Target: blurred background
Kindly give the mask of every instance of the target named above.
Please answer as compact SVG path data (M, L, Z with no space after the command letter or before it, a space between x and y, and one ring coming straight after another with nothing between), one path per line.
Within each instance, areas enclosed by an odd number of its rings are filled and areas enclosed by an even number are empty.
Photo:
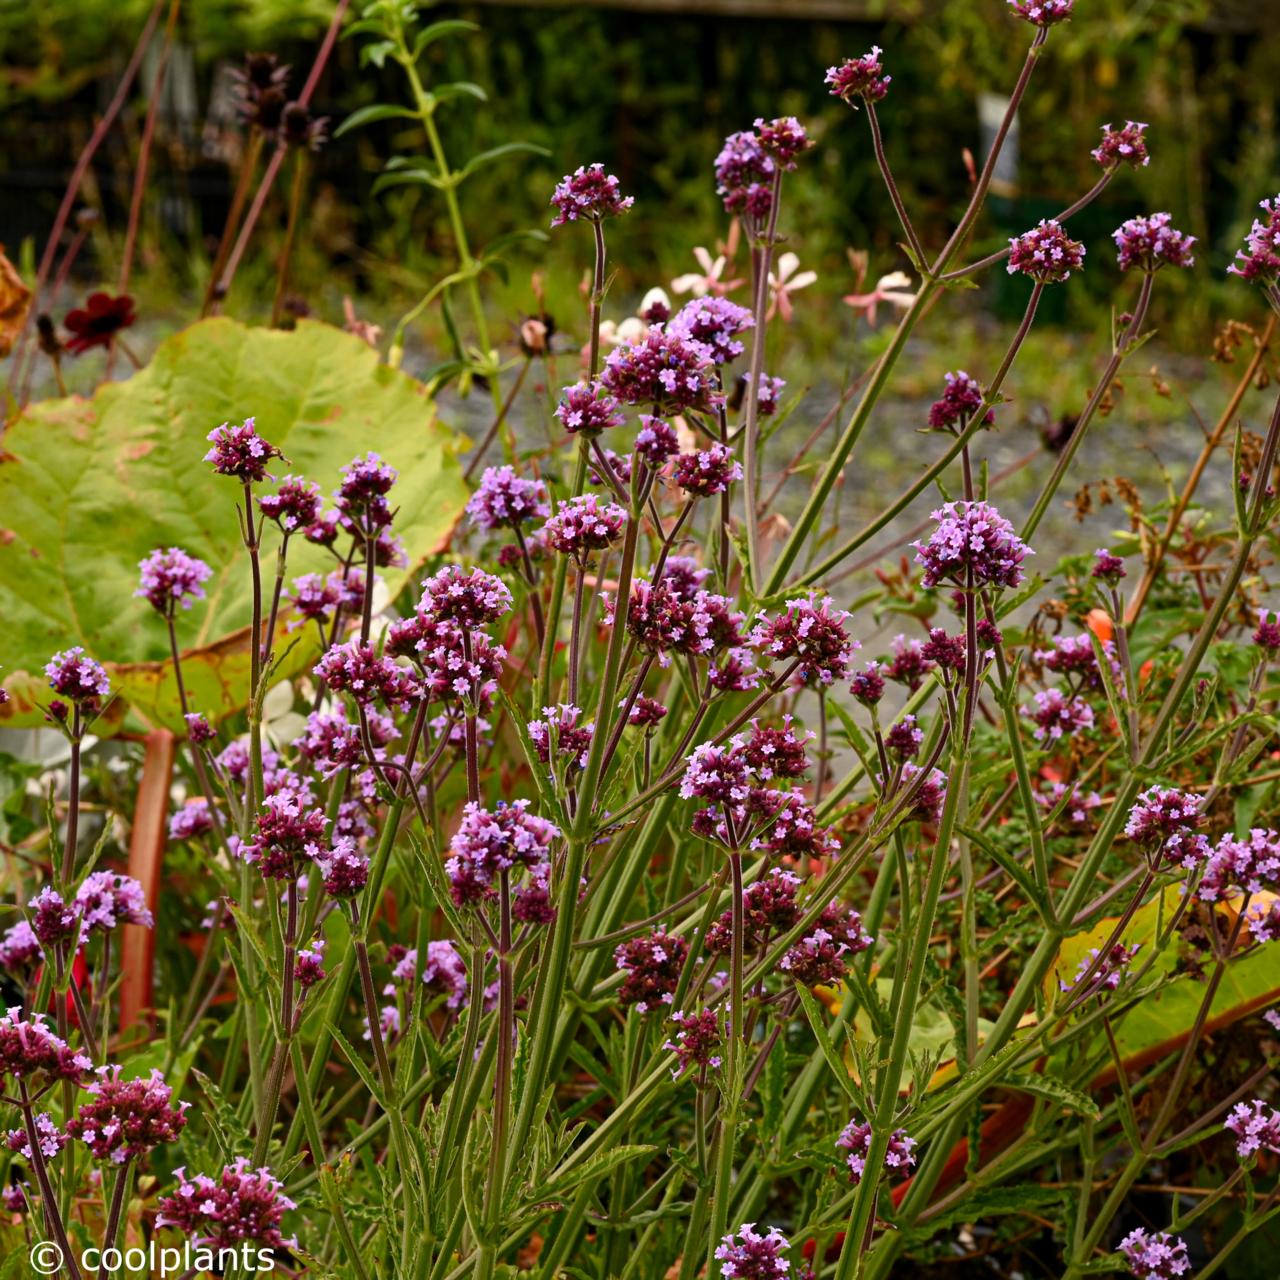
M517 139L545 149L481 168L459 189L463 219L473 244L549 222L548 196L560 175L600 160L637 199L633 213L609 223L611 281L605 317L622 322L647 289L699 269L692 250L728 240L731 226L715 195L711 165L724 137L763 116L799 115L818 142L787 182L780 228L808 283L787 323L771 326L768 367L787 376L793 416L784 445L799 447L873 361L893 324L890 303L875 317L842 301L892 272L909 271L862 117L826 93L826 67L879 44L893 85L879 112L894 173L926 246L939 246L960 214L1032 35L1001 0L532 0L528 3L421 4L425 21L468 18L478 30L429 44L420 63L426 86L464 80L484 90L446 103L436 115L453 165ZM1111 316L1132 301L1115 268L1110 233L1127 216L1163 209L1200 241L1194 271L1162 273L1151 315L1160 337L1127 368L1108 427L1093 431L1077 466L1107 502L1118 472L1157 485L1194 455L1233 378L1228 321L1260 322L1260 299L1224 273L1260 200L1279 188L1280 29L1273 4L1249 0L1078 0L1073 21L1054 29L970 249L976 258L1077 199L1099 176L1090 154L1105 123L1148 121L1151 164L1137 173L1124 167L1102 197L1070 224L1090 250L1085 271L1047 294L987 451L993 473L1013 468L1008 501L1020 503L1041 469L1030 453L1073 420L1109 351ZM291 65L290 93L298 93L334 11L334 0L183 0L157 110L151 164L130 291L139 315L131 340L141 355L198 314L249 136L235 109L235 75L249 52L272 52ZM377 183L387 161L424 150L416 123L387 117L331 139L308 160L304 214L292 255L288 312L341 324L353 314L381 327L383 351L396 322L456 263L452 230L438 190ZM0 0L0 242L29 281L75 160L113 94L154 0ZM863 447L862 464L896 475L919 464L923 412L948 368L990 373L1026 300L1026 284L995 268L976 290L950 293L902 363ZM549 312L561 355L511 413L532 448L549 444L545 413L586 334L583 286L591 237L572 226L509 253L509 271L484 277L485 300L504 359L517 359L521 318ZM94 159L70 233L83 237L68 280L42 301L56 320L116 276L160 40L153 39L127 107ZM366 34L340 39L312 99L331 133L359 108L407 100L403 75ZM269 320L290 184L277 182L224 310L242 320ZM456 340L439 305L425 308L407 335L403 367L419 375L442 364ZM441 394L442 413L476 436L493 416L487 396L458 397L456 386ZM842 496L841 518L857 520L875 507L879 486L854 483ZM89 393L102 369L89 358L66 366L69 389ZM1071 542L1071 514L1056 511L1045 534L1057 546ZM784 514L805 497L803 467L780 494ZM749 275L742 247L725 277ZM42 361L35 394L54 393Z

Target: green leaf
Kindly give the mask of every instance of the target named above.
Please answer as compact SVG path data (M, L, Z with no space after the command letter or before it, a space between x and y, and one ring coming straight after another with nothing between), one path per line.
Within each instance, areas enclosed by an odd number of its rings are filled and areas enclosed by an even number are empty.
M162 342L148 367L127 380L104 384L90 400L74 397L36 403L10 426L0 467L0 596L5 599L4 674L12 701L0 709L0 725L39 725L47 692L40 672L50 653L77 643L106 665L121 698L94 731L112 733L129 710L128 727L182 726L164 622L145 602L134 598L140 560L158 546L179 546L212 566L206 599L177 618L185 679L193 707L222 718L247 703L251 583L237 519L239 487L204 463L207 434L221 423L256 416L259 431L288 455L272 473L306 475L328 491L351 456L373 447L398 469L396 532L404 541L410 567L381 571L393 595L428 557L443 549L468 495L456 456L461 438L438 424L422 384L381 364L377 353L360 339L322 323L302 321L295 331L259 330L220 317L200 322ZM295 538L289 546L287 577L330 570L330 554ZM308 630L278 634L277 653L300 637L281 676L307 668L315 653ZM269 591L278 537L268 527L261 558Z
M429 45L446 36L469 33L479 30L478 24L462 19L445 19L430 24L417 34L412 45L412 56L415 61Z
M544 1181L539 1181L533 1189L540 1201L562 1196L587 1180L599 1181L615 1168L632 1160L654 1153L659 1148L651 1145L620 1145L588 1159L565 1174L558 1176L554 1172Z
M489 99L486 91L480 86L472 82L462 81L441 85L432 90L432 96L437 104L445 102L464 96L469 96L481 102L485 102Z
M346 118L335 130L333 135L335 139L349 132L380 120L396 118L413 120L418 118L411 109L390 104L373 104L358 109Z
M1093 1119L1099 1119L1102 1113L1096 1103L1088 1096L1067 1086L1055 1078L1031 1072L1013 1072L1004 1077L1000 1083L1010 1088L1054 1102L1077 1114Z
M823 1056L841 1088L851 1098L856 1098L856 1092L851 1084L848 1069L831 1039L827 1029L825 1016L820 1005L807 988L797 982L795 989Z
M482 168L509 155L530 154L545 157L550 155L549 149L539 145L522 142L509 142L479 153L472 157L455 176L458 182L463 181Z

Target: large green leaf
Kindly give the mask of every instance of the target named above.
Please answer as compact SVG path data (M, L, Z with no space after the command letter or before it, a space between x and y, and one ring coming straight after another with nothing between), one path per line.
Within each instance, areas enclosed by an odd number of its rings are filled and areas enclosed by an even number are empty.
M178 545L213 566L207 599L179 617L185 674L194 706L220 717L247 702L250 581L237 521L238 484L213 474L203 459L208 433L222 423L256 416L259 431L288 456L275 470L305 475L331 492L342 464L370 449L401 472L393 497L411 569L383 571L392 591L445 543L468 495L456 456L463 439L438 424L423 385L385 366L363 341L331 326L304 322L293 332L254 329L220 318L200 322L162 343L148 367L129 380L102 386L90 401L75 397L34 404L9 428L0 465L0 598L4 599L0 667L12 701L0 710L0 724L39 724L39 706L49 695L40 674L52 651L77 643L106 664L135 722L181 727L164 624L143 601L135 598L139 560L157 546ZM330 555L295 539L289 550L288 577L333 568ZM300 631L285 668L296 670L311 658L311 637ZM275 538L268 529L263 555L264 591L269 595L275 564ZM119 725L126 710L122 702L108 719Z

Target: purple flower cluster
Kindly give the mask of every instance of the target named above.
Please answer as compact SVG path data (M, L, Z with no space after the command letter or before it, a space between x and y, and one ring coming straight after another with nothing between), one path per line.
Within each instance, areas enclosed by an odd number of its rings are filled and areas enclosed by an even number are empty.
M912 543L918 561L924 568L923 586L931 588L948 579L960 586L1017 587L1024 579L1022 562L1031 552L1017 535L1012 524L993 506L983 501L949 502L931 514L938 525L925 544Z
M879 662L868 662L864 670L854 675L850 686L850 694L864 706L875 707L883 697L885 690L885 676Z
M1095 791L1086 794L1073 785L1070 797L1062 810L1061 819L1076 827L1085 827L1090 821L1089 815L1095 809L1100 808L1103 802L1101 796ZM1057 808L1067 794L1067 785L1061 782L1054 782L1045 790L1037 793L1035 798L1038 804L1048 812Z
M740 639L739 629L743 620L742 615L734 611L728 598L708 592L689 582L683 583L671 574L670 560L663 577L655 584L639 578L633 585L627 605L626 622L628 633L644 651L658 655L663 666L669 661L668 654L704 655L734 644Z
M372 645L355 640L327 649L312 671L333 691L349 693L358 703L365 704L380 700L388 706L407 710L422 698L423 690L417 675L387 656L378 654Z
M328 821L322 809L305 809L298 799L286 792L267 796L256 818L254 837L241 847L240 853L244 860L257 865L263 876L270 879L297 879L306 865L318 858L323 849Z
M1129 1233L1121 1242L1117 1251L1123 1254L1131 1273L1140 1280L1168 1280L1191 1273L1191 1266L1185 1241L1164 1232L1151 1232L1138 1228Z
M722 402L715 375L716 365L713 349L668 326L653 324L639 341L618 346L608 356L601 378L604 388L625 405L654 406L654 412L711 411Z
M43 950L38 939L27 920L22 919L8 928L0 938L0 967L13 973L20 973L39 963L43 957Z
M176 547L154 551L140 562L140 586L134 593L135 597L145 598L162 616L172 617L178 605L188 610L194 600L206 598L203 584L213 575L210 566Z
M29 1085L54 1080L80 1081L94 1068L88 1056L73 1050L46 1026L43 1015L37 1014L27 1020L19 1008L9 1008L0 1018L0 1080L16 1078L26 1081Z
M781 727L761 726L753 719L750 734L742 748L743 756L757 777L765 781L775 778L798 778L808 772L809 764L806 753L806 743L813 740L815 736L811 731L799 736L792 727L792 720L790 714L784 715Z
M743 894L744 945L747 950L754 950L763 946L772 935L783 933L800 919L800 909L795 897L801 881L793 872L780 868L775 868L746 887ZM706 948L712 954L724 955L730 952L732 944L732 913L729 909L707 931Z
M448 565L424 581L420 608L437 621L452 621L463 627L478 627L497 620L512 609L512 594L502 580L479 569L467 570L458 565Z
M132 924L150 928L154 923L151 911L147 908L143 886L133 877L104 870L93 872L85 878L75 895L74 904L82 919L86 930L108 932L123 924Z
M1246 248L1237 252L1235 261L1227 270L1247 281L1273 285L1280 279L1280 195L1272 199L1265 199L1259 203L1266 217L1254 219L1246 240Z
M984 395L981 385L964 370L945 373L945 388L942 396L930 406L928 417L929 426L934 429L950 429L965 421L983 405ZM994 424L994 410L988 409L983 420L985 424Z
M238 479L245 483L260 483L268 477L267 467L272 458L283 456L277 448L257 433L254 417L249 417L239 427L224 423L209 434L207 438L213 445L203 460L212 464L215 473Z
M1214 902L1237 893L1253 895L1269 890L1280 881L1280 835L1269 829L1253 828L1246 838L1240 839L1229 833L1221 837L1207 857L1197 892L1202 901Z
M693 1014L677 1011L671 1014L670 1021L674 1028L670 1037L662 1047L675 1054L678 1065L672 1072L673 1078L678 1078L691 1067L701 1070L719 1068L723 1062L718 1052L723 1042L719 1020L713 1011L706 1010Z
M669 322L668 329L702 344L709 349L716 364L723 364L744 353L744 344L737 340L738 335L754 327L754 318L750 310L722 297L709 295L691 300Z
M805 987L841 983L844 979L848 960L872 946L873 939L863 931L860 913L833 900L823 911L814 930L803 937L785 953L779 962L779 968L795 981Z
M1071 17L1075 0L1007 0L1016 16L1037 26L1046 27L1065 21Z
M632 207L635 198L621 195L618 179L614 176L606 174L602 164L596 163L587 166L580 166L573 174L567 175L558 183L550 201L557 211L551 225L555 227L581 219L596 222L605 217L619 215Z
M275 523L287 534L307 529L319 519L321 512L321 498L319 486L303 478L290 475L284 478L275 493L259 497L258 504L262 514Z
M207 798L195 797L189 799L171 815L168 828L168 839L177 842L194 839L213 830L213 819Z
M911 815L923 821L935 822L939 820L946 797L948 781L947 775L939 769L933 768L926 777L919 781L923 769L908 761L902 766L901 781L904 788L916 787Z
M1061 990L1068 991L1079 986L1091 969L1095 970L1086 989L1091 993L1102 990L1116 990L1140 948L1141 943L1126 947L1123 943L1114 943L1101 962L1094 968L1100 953L1098 948L1091 949L1080 960L1072 984L1060 983Z
M30 906L32 931L44 947L51 948L65 944L72 945L78 940L80 932L80 922L78 910L65 902L61 895L51 886L46 886L31 899Z
M44 669L51 688L58 694L75 703L83 705L108 696L110 692L110 683L105 668L87 655L81 646L74 647L54 654Z
M649 415L642 415L640 419L641 429L636 436L635 451L654 472L661 468L665 462L679 451L679 442L674 428L662 419Z
M1037 227L1010 240L1010 253L1006 270L1011 274L1022 273L1040 283L1058 283L1067 280L1071 273L1082 268L1085 252L1083 244L1070 238L1056 220L1042 220Z
M856 1185L860 1183L866 1172L866 1158L872 1145L873 1131L870 1123L851 1121L842 1132L836 1142L836 1146L847 1153L846 1162L850 1170L850 1181ZM904 1129L897 1129L891 1135L884 1162L886 1170L901 1171L915 1166L915 1158L913 1152L916 1143Z
M881 59L882 50L874 45L869 52L858 57L846 59L840 65L830 67L826 72L825 83L830 86L831 95L840 98L852 106L857 97L869 103L878 102L886 96L892 77L884 74Z
M454 1011L464 1006L468 1000L468 982L465 964L455 945L447 940L428 941L422 975L423 984L434 994L443 995L447 1009ZM416 961L416 951L407 953Z
M567 773L586 768L594 731L594 723L579 725L582 710L574 705L560 704L555 707L542 708L545 719L528 722L527 730L539 759L543 764L550 764L554 753L558 765L562 762Z
M1056 688L1035 693L1035 705L1024 707L1022 712L1036 724L1033 735L1038 742L1055 742L1065 737L1094 728L1095 721L1093 707L1077 695L1067 695Z
M672 473L673 483L691 497L708 497L726 492L731 484L742 479L742 469L727 444L713 443L707 449L678 455Z
M565 388L555 412L556 417L567 432L575 435L581 433L595 435L609 428L622 426L625 420L616 397L604 390L600 381L577 383Z
M70 1140L70 1135L64 1130L59 1128L48 1113L42 1112L34 1116L34 1125L39 1151L46 1161L56 1158L65 1147ZM28 1161L32 1161L33 1155L29 1135L24 1127L8 1131L6 1135L6 1144L10 1150L20 1155Z
M658 929L652 933L620 944L615 951L615 964L626 975L619 992L619 1002L624 1006L634 1006L642 1014L671 1003L688 953L688 943L682 938Z
M162 1143L175 1142L186 1123L186 1103L172 1104L172 1090L158 1070L153 1069L149 1077L123 1081L120 1066L105 1066L98 1069L99 1079L87 1085L85 1090L93 1096L66 1125L68 1134L84 1143L96 1159L119 1165L140 1157Z
M367 535L390 525L393 516L385 498L398 478L398 470L383 462L378 453L370 452L363 458L357 457L341 468L342 481L335 496L335 504L344 527L351 532Z
M493 530L502 527L516 528L526 521L545 518L549 513L547 488L541 481L520 478L510 465L484 469L479 486L468 502L466 510L473 524L484 530Z
M176 1169L177 1191L159 1201L156 1227L173 1227L195 1242L217 1248L230 1247L245 1241L254 1241L271 1247L282 1248L296 1245L296 1240L284 1237L280 1229L284 1214L297 1206L284 1193L283 1184L266 1168L252 1170L247 1160L242 1158L224 1168L217 1179L202 1174L188 1180L185 1169Z
M764 1236L755 1231L755 1223L744 1223L734 1232L724 1236L713 1255L721 1264L721 1276L726 1280L772 1280L790 1275L790 1264L782 1255L791 1245L776 1227L771 1227Z
M571 498L560 504L555 514L545 523L544 530L549 546L583 564L593 552L606 550L621 537L627 521L627 512L618 504L601 501L595 494L586 494Z
M753 222L760 222L768 216L772 205L772 182L776 168L774 159L765 151L755 131L744 131L728 135L715 161L716 191L723 201L726 212L741 215Z
M326 975L323 965L326 940L322 937L316 937L297 951L294 964L294 979L300 989L305 991L315 986L324 980Z
M853 654L861 645L846 634L845 625L849 613L836 607L830 598L811 594L807 597L791 599L786 602L782 613L772 618L762 614L750 634L749 643L765 660L797 663L795 678L797 684L827 687L846 678Z
M502 871L524 866L533 872L535 881L544 878L550 855L550 845L561 833L554 824L529 812L529 800L518 800L509 804L501 802L490 812L473 801L465 806L461 823L450 844L450 853L445 863L455 904L461 906L480 903L494 894L494 882Z
M1197 239L1171 227L1171 214L1160 212L1145 216L1139 216L1126 221L1112 234L1117 247L1118 262L1122 271L1138 268L1149 273L1167 265L1189 267L1194 264L1193 247Z
M1242 1161L1251 1159L1263 1151L1280 1155L1280 1112L1257 1098L1248 1103L1240 1103L1233 1107L1223 1126L1237 1137L1237 1155Z
M333 897L341 899L350 899L360 892L367 882L369 873L369 862L358 850L354 839L348 835L338 835L329 849L320 851L316 857L322 874L325 891Z
M906 714L885 733L885 745L892 756L900 760L914 759L918 755L924 739L923 731L919 728L915 715Z
M758 117L754 123L757 139L762 150L782 171L795 169L795 160L797 156L815 145L798 119L794 115L767 120Z
M1191 870L1204 862L1210 853L1207 839L1196 831L1203 818L1201 801L1195 796L1170 788L1154 786L1140 794L1127 819L1124 834L1138 844L1155 865L1167 868L1178 865Z
M1092 158L1105 169L1113 169L1123 162L1135 168L1148 165L1150 159L1144 135L1147 124L1128 120L1122 129L1114 129L1109 123L1102 126L1102 139L1099 146L1091 152Z

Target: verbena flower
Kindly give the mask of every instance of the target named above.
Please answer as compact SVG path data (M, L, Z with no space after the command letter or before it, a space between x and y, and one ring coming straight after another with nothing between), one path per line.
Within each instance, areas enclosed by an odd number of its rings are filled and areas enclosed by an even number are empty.
M255 418L249 417L239 427L225 423L213 430L207 438L214 445L206 454L204 460L212 464L215 473L238 479L246 483L261 483L268 475L267 468L272 458L283 456L277 448L258 434Z
M751 723L751 731L742 748L743 756L757 777L765 781L775 778L795 778L803 776L810 768L806 752L806 743L813 740L815 736L811 731L800 736L793 728L791 715L784 715L781 727L761 726L755 719Z
M317 853L317 859L323 878L323 883L326 893L335 898L346 899L352 898L363 889L368 880L369 860L357 850L355 841L351 836L339 834L335 837L331 847Z
M789 600L784 605L783 612L772 618L763 613L750 634L749 643L768 661L797 662L795 679L798 684L827 687L846 678L853 653L861 646L848 635L844 625L850 614L836 607L832 599L814 594Z
M879 662L868 662L864 670L854 675L850 686L850 692L854 698L865 706L871 707L877 705L884 695L885 687L885 678Z
M1050 648L1035 650L1033 655L1048 671L1068 677L1071 682L1081 687L1099 689L1103 688L1103 679L1090 635L1081 633L1075 636L1061 635L1050 638ZM1121 673L1113 642L1107 641L1101 645L1114 677L1119 680Z
M213 819L207 799L203 797L196 797L188 800L170 816L168 828L168 837L171 841L178 842L194 839L213 830Z
M1067 695L1056 688L1037 692L1034 697L1034 706L1023 707L1023 713L1035 723L1033 735L1038 742L1053 742L1093 728L1095 723L1093 708L1079 696Z
M80 936L81 923L78 908L65 902L61 895L51 886L46 886L30 901L31 927L37 938L47 949L64 944L73 945Z
M1253 642L1268 652L1273 653L1280 650L1280 614L1273 615L1267 611L1261 611L1258 625L1252 636Z
M607 357L601 379L603 387L624 404L653 407L655 412L711 411L722 402L715 375L716 366L711 347L667 326L656 324L650 326L639 341L618 346Z
M945 388L941 397L930 406L928 417L929 426L935 429L949 429L970 418L983 405L984 395L981 385L964 370L945 373ZM983 420L986 424L994 423L994 410L988 409Z
M743 215L757 222L767 217L772 205L772 181L776 166L771 156L767 154L754 131L743 131L728 136L715 160L716 193L722 198L727 213Z
M771 1227L764 1236L756 1232L754 1223L743 1223L737 1231L724 1236L713 1255L721 1264L721 1274L724 1280L773 1280L790 1274L790 1264L782 1255L791 1245L776 1227Z
M686 303L669 322L668 327L670 331L682 334L704 345L709 349L716 364L723 364L744 353L744 344L737 340L738 335L754 327L754 318L750 310L723 297L703 296Z
M888 730L885 736L885 744L891 754L901 760L914 759L918 754L924 739L923 731L919 729L915 715L906 714Z
M616 966L626 975L618 995L622 1006L633 1006L643 1014L671 1004L688 951L688 943L682 938L660 929L646 935L632 939L619 945L614 954Z
M934 768L918 784L909 816L934 823L939 820L946 797L948 778L942 770ZM902 767L902 787L906 789L917 783L923 770L912 762L906 762Z
M1280 1154L1280 1112L1259 1099L1255 1099L1248 1103L1240 1103L1233 1107L1224 1125L1225 1130L1235 1135L1237 1140L1237 1155L1243 1161L1252 1159L1264 1151L1273 1154Z
M321 493L318 485L304 478L290 475L281 481L275 494L264 494L258 498L259 510L288 534L306 529L319 519L321 512Z
M295 956L294 979L300 989L305 991L317 985L324 980L327 975L324 969L324 953L327 941L322 937L315 937L307 944L299 948Z
M384 462L377 453L369 452L363 458L357 457L341 468L342 479L334 498L340 519L352 530L365 535L391 524L391 513L385 499L398 478L397 470Z
M734 611L728 598L698 589L686 596L676 581L665 574L656 585L638 578L632 588L626 611L626 626L629 634L643 650L658 656L661 665L668 665L670 653L705 655L738 642L742 615ZM616 626L616 603L610 600L607 611L608 622Z
M925 653L925 642L898 633L891 642L891 659L882 669L883 676L891 681L905 685L909 691L914 692L920 688L925 677L934 671L936 664Z
M1016 16L1037 26L1046 27L1065 21L1071 17L1075 0L1007 0Z
M842 1132L836 1142L837 1147L846 1152L846 1162L850 1171L850 1181L856 1185L861 1181L866 1172L866 1157L869 1153L873 1138L871 1123L851 1121ZM884 1161L885 1168L893 1173L914 1167L915 1158L913 1153L916 1143L903 1128L895 1129L890 1138Z
M1149 273L1164 266L1189 267L1195 263L1192 249L1197 239L1171 227L1171 214L1159 212L1150 215L1137 217L1127 220L1113 233L1120 269L1126 271L1136 267Z
M1269 891L1280 882L1280 835L1270 829L1252 828L1246 838L1239 839L1230 833L1223 835L1207 857L1197 891L1198 896L1204 901L1218 901L1237 893L1253 895Z
M38 964L43 959L43 950L28 920L21 919L7 929L0 938L0 967L12 973L20 973Z
M529 520L545 518L549 513L547 488L541 480L522 479L510 465L484 469L479 486L468 502L466 510L471 522L479 528L489 530L504 527L516 528Z
M679 794L683 799L700 798L730 807L740 807L749 797L751 788L750 767L744 752L742 739L734 736L725 747L707 743L700 744L687 759L685 770L680 783Z
M636 699L628 715L628 724L634 727L654 728L668 713L668 708L656 699L645 695L640 695Z
M446 1008L456 1010L467 1004L469 996L468 979L465 964L456 946L449 940L433 940L428 942L426 956L422 974L422 981L433 994L444 995Z
M291 592L286 594L286 601L297 617L289 626L301 626L305 620L324 624L330 620L341 601L341 593L337 585L317 574L306 574L294 579Z
M931 514L938 526L925 543L912 543L918 563L924 567L923 585L929 589L948 579L960 586L1017 587L1024 579L1022 562L1031 551L1018 536L1012 524L991 504L981 501L949 502Z
M1102 806L1102 797L1095 791L1085 793L1078 787L1073 785L1070 797L1062 811L1059 821L1079 827L1089 824L1091 812ZM1061 782L1055 782L1048 785L1047 789L1037 792L1035 798L1037 803L1048 812L1056 809L1067 792L1067 785Z
M87 930L108 932L123 924L134 924L149 928L153 926L153 916L146 904L144 888L134 877L103 870L93 872L85 878L75 895L74 902Z
M1098 147L1091 152L1092 158L1105 169L1113 169L1124 163L1136 168L1148 165L1150 159L1144 135L1148 124L1129 120L1121 129L1114 129L1109 123L1102 126L1102 139Z
M14 1007L7 1010L0 1018L0 1080L15 1078L26 1081L29 1087L53 1080L81 1081L92 1069L93 1065L88 1056L73 1050L47 1027L43 1014L36 1014L27 1019L20 1008Z
M882 100L887 94L892 77L884 73L881 61L882 49L874 45L869 52L858 57L846 59L840 64L829 68L825 76L825 83L830 86L830 93L852 106L857 98L872 103Z
M742 469L728 446L714 442L707 449L680 455L676 458L672 474L672 482L687 494L696 497L710 497L727 491L730 485L742 478Z
M98 662L87 656L81 646L74 647L54 654L44 668L51 689L64 698L81 705L109 696L110 684L106 671Z
M1110 948L1105 957L1097 967L1089 981L1088 991L1113 990L1118 988L1141 945L1126 946L1117 942ZM1081 984L1097 960L1100 953L1099 948L1093 948L1079 961L1072 985L1060 982L1060 990L1070 991Z
M1164 1232L1151 1232L1138 1228L1129 1233L1121 1242L1116 1252L1123 1253L1131 1274L1141 1280L1164 1280L1190 1274L1191 1266L1184 1240Z
M554 414L569 434L597 434L609 428L622 426L626 421L615 396L604 390L600 380L589 382L580 382L564 388L561 399Z
M594 723L578 724L583 711L575 706L560 703L557 707L543 707L544 719L529 722L527 729L539 760L546 765L552 762L553 754L558 762L563 761L566 769L572 772L586 767L594 732Z
M419 701L424 690L417 675L385 655L379 656L373 647L356 639L326 650L312 672L334 692L347 692L358 702L366 704L379 700L390 706L406 710Z
M721 1067L722 1059L718 1051L724 1042L719 1021L714 1011L706 1010L697 1013L673 1012L669 1020L673 1028L671 1036L662 1047L675 1054L678 1066L672 1070L673 1078L678 1078L691 1068L704 1069Z
M521 867L532 868L547 861L551 844L560 834L559 828L552 823L529 812L529 800L518 800L512 803L500 802L494 810L486 810L473 801L465 806L461 822L451 842L445 866L455 903L460 906L478 902L492 895L494 881L501 871Z
M215 730L203 713L186 713L184 719L187 729L188 741L194 746L200 746L216 740L217 734Z
M608 477L609 473L617 484L625 486L631 481L633 461L631 455L621 455L606 447L599 449L605 461L598 465L594 463L589 469L588 480L592 485L603 486L609 482ZM606 462L608 471L604 470Z
M296 1239L284 1237L280 1228L285 1213L297 1206L284 1193L283 1184L266 1168L251 1170L248 1160L241 1158L224 1168L216 1180L204 1174L188 1179L184 1168L173 1171L178 1183L176 1192L159 1200L156 1227L174 1227L193 1242L217 1248L230 1247L245 1241L254 1241L270 1247L283 1248L296 1246Z
M593 493L571 498L560 504L555 514L546 522L544 529L549 545L556 550L581 562L588 558L591 553L607 549L622 536L628 518L626 511L616 503L602 501Z
M659 470L667 460L679 452L679 441L674 428L662 419L649 415L644 415L640 417L641 429L636 436L634 452L644 460L651 470Z
M1092 577L1114 587L1127 575L1122 558L1105 549L1099 549L1094 552L1095 560L1091 572Z
M122 1068L118 1066L101 1066L97 1072L99 1078L85 1087L92 1096L66 1124L68 1135L83 1142L96 1159L119 1165L141 1157L160 1144L175 1142L186 1123L185 1111L189 1103L172 1103L172 1091L160 1071L153 1069L148 1077L126 1081L121 1078Z
M1139 845L1156 866L1170 867L1176 865L1191 869L1203 863L1210 853L1208 841L1196 831L1203 819L1202 804L1196 796L1170 788L1154 786L1140 793L1127 819L1124 834Z
M815 811L800 790L787 792L755 792L752 799L758 803L767 796L765 846L775 856L790 858L799 863L832 855L839 850L839 840L831 830L818 824Z
M744 945L749 951L763 946L771 936L782 933L793 926L800 919L800 908L795 898L801 880L792 872L782 868L775 868L745 888L743 893ZM726 910L707 932L705 946L711 954L724 955L730 952L732 945L732 910Z
M921 659L933 668L941 669L945 678L947 673L963 671L966 663L966 641L963 635L950 636L941 628L930 628L928 640L922 644L920 651Z
M145 598L162 616L173 617L177 605L190 610L193 601L206 598L203 584L213 575L210 566L177 547L154 550L140 562L140 586L134 593L135 597Z
M579 220L597 221L609 216L617 216L632 207L635 198L622 195L617 177L605 173L602 163L595 163L588 166L580 166L573 174L567 175L556 186L550 202L558 210L551 223L553 227Z
M278 793L267 797L256 817L253 837L240 848L240 855L244 860L257 866L263 876L270 879L296 879L302 872L303 868L320 854L324 845L328 821L322 809L307 809L291 795Z
M768 120L758 117L754 123L757 140L762 151L784 170L794 169L797 156L815 145L798 119L792 115Z
M70 1141L70 1135L66 1130L59 1127L48 1113L42 1112L34 1116L34 1126L40 1154L47 1161L56 1158ZM28 1131L24 1127L7 1131L6 1144L10 1150L20 1155L29 1162L34 1159Z
M464 627L477 627L495 621L513 608L511 592L502 580L479 569L467 570L458 565L448 565L424 581L420 609L438 621L452 621Z
M1037 227L1010 240L1010 253L1006 270L1011 274L1022 273L1041 283L1057 283L1067 280L1071 273L1082 268L1085 252L1083 244L1070 238L1056 220L1042 220Z
M832 902L824 910L814 930L803 937L785 953L779 962L779 968L804 987L827 984L838 984L843 981L849 959L872 946L872 938L862 930L860 913L837 902Z
M1236 261L1227 268L1228 273L1237 275L1246 281L1274 285L1280 277L1280 195L1272 199L1265 199L1259 203L1265 216L1254 220L1246 239L1246 248L1236 253Z

